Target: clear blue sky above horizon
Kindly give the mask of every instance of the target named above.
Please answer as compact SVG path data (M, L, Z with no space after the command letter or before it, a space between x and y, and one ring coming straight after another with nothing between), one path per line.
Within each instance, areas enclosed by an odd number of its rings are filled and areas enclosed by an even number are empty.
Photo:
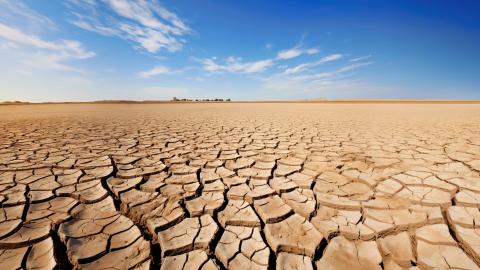
M136 100L182 98L284 99L323 98L395 98L440 99L480 99L480 1L255 1L213 0L191 1L184 0L150 1L104 0L28 1L0 0L0 100L51 101L82 101L108 99L127 99Z

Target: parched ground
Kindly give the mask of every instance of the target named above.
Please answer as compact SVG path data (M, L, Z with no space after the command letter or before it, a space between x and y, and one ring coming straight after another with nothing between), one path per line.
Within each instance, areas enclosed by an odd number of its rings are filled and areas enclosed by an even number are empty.
M396 104L231 104L49 105L0 106L0 269L104 269L380 269L434 268L479 269L480 262L480 105Z

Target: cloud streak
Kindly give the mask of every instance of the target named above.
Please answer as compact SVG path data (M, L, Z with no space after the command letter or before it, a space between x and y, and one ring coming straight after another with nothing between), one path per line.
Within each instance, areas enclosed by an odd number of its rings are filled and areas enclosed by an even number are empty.
M324 57L317 61L298 65L293 68L288 72L284 71L262 79L261 87L264 91L275 92L279 95L290 95L295 96L296 94L309 92L310 94L315 95L328 92L333 93L336 91L351 91L358 83L358 82L350 78L353 74L349 72L369 65L374 62L368 62L350 63L332 70L327 70L315 73L305 72L307 71L306 67L313 67L332 61L339 60L342 56L339 54L333 54Z
M300 44L293 48L285 50L280 51L277 55L277 59L286 60L290 59L295 58L304 54L311 55L319 53L319 49L315 48L306 48L308 49L301 48Z
M9 25L22 25L22 27L31 31L40 32L46 31L57 30L56 24L49 18L43 15L36 12L20 1L16 0L0 0L0 20L4 22L8 22Z
M293 48L285 50L279 51L276 57L267 59L259 60L255 61L245 62L239 57L230 56L223 61L218 61L217 57L213 57L201 59L195 59L199 62L203 64L203 69L208 72L215 72L224 71L234 73L258 73L262 72L271 67L278 61L290 60L303 54L315 54L319 52L318 48L313 48L305 49L301 48L301 45L298 45Z
M18 44L25 45L37 48L46 50L55 51L59 53L67 58L71 58L82 59L89 58L95 56L95 53L90 51L85 50L80 42L73 40L62 40L55 42L47 41L40 38L34 35L30 35L25 33L20 30L0 23L0 38L6 39L13 43Z
M364 56L355 58L349 60L349 62L357 62L368 59L372 57L372 55L368 55Z
M316 67L323 64L340 59L343 56L340 54L333 54L323 57L317 61L313 62L306 63L300 64L291 68L286 69L285 72L287 74L292 74L301 72L309 68Z
M77 60L90 58L95 56L95 53L84 48L81 42L67 39L51 40L43 38L38 34L47 31L54 31L58 28L49 18L37 13L19 1L0 0L0 50L6 52L14 57L10 59L27 67L43 70L57 70L83 72L65 63L70 60Z
M244 62L241 58L235 57L228 57L223 63L219 62L216 58L212 57L213 58L198 59L196 60L203 64L203 69L208 72L216 72L225 71L233 73L257 73L262 72L273 65L274 61L273 59L269 59L261 60L250 62Z
M374 62L367 62L363 63L360 63L352 64L345 66L344 66L333 71L325 72L323 72L312 74L298 76L292 77L296 80L300 80L304 81L314 79L322 79L335 77L343 73L350 71L369 65L373 63Z
M142 71L137 73L137 76L140 78L148 78L159 75L162 75L174 73L176 71L173 71L169 68L165 66L156 66L152 68L153 69Z
M133 42L136 49L140 49L154 54L162 50L173 52L180 50L185 42L184 36L192 32L190 28L175 14L162 7L155 1L149 1L141 0L137 1L119 0L107 0L104 2L99 2L88 0L69 0L67 5L73 18L70 22L80 28L106 36L115 36L119 38Z
M56 70L82 72L82 71L64 63L69 60L84 59L94 57L95 53L91 51L85 50L80 42L72 40L62 40L55 42L44 40L36 36L27 34L18 29L7 26L3 24L0 24L0 38L8 40L8 46L2 46L2 49L14 52L19 53L18 61L23 64L29 67L42 70Z

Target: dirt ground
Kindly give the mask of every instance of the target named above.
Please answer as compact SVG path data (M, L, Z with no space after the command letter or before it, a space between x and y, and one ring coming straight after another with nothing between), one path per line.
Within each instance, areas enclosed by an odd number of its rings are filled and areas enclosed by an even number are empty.
M222 103L216 104L97 104L0 106L0 269L207 269L416 269L446 268L463 269L480 269L480 104L346 104Z

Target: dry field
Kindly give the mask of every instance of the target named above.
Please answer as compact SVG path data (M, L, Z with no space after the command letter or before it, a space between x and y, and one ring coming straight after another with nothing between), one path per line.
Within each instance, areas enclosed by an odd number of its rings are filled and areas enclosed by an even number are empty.
M0 106L0 269L50 269L54 268L109 269L379 269L433 268L478 269L480 262L480 105L436 104L334 104L232 103L228 104L152 104L42 105Z

